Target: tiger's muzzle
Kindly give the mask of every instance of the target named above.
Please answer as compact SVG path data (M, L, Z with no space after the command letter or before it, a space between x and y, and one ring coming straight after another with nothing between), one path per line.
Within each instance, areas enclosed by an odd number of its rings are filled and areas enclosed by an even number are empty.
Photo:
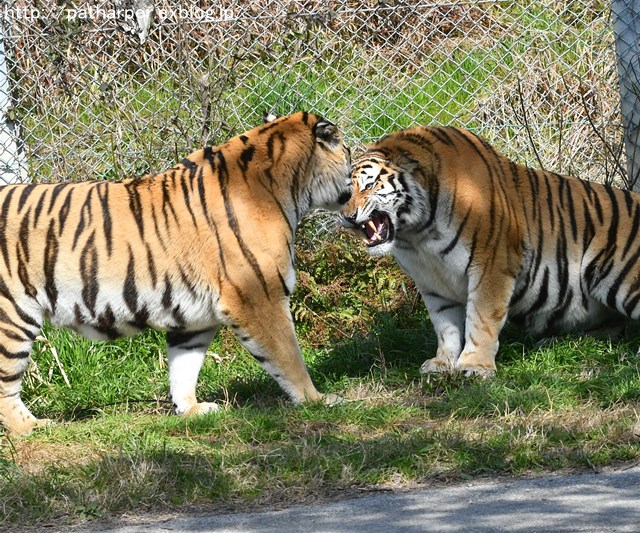
M393 241L395 234L395 229L390 217L387 213L378 210L374 210L369 217L363 220L358 220L357 213L350 215L342 214L341 218L342 226L351 231L363 239L367 248L374 248Z

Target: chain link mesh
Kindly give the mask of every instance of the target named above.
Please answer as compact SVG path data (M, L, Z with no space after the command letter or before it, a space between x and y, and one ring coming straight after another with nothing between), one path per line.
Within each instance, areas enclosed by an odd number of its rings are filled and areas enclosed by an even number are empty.
M284 115L299 109L317 112L338 123L355 151L389 132L416 124L449 124L470 128L518 161L599 181L624 181L622 139L616 61L609 2L588 0L541 1L517 0L433 0L241 1L92 0L77 4L31 0L9 0L0 5L9 82L9 101L4 110L12 134L0 136L0 152L11 153L8 137L16 143L29 167L21 178L47 181L119 178L162 170L200 146L217 143L260 123L265 110Z

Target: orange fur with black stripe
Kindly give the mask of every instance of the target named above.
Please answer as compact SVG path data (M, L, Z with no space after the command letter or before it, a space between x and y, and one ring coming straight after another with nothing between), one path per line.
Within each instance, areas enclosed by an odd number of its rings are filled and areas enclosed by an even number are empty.
M640 194L516 165L471 132L455 128L418 127L390 134L371 147L352 165L353 195L342 213L343 224L363 237L371 254L393 253L399 264L415 281L425 303L438 338L437 355L422 365L422 372L460 372L487 375L494 373L499 334L507 318L521 324L530 332L539 336L570 331L607 332L624 328L625 318L640 318Z
M216 409L216 404L196 402L195 386L204 355L220 324L227 326L296 403L308 400L335 401L335 397L321 395L313 385L301 357L289 309L289 296L295 284L293 238L300 219L309 208L336 209L350 197L349 153L336 126L313 114L299 113L262 125L221 145L197 151L166 172L123 182L98 182L1 186L0 191L0 419L10 432L25 433L47 421L36 420L20 399L20 386L34 340L46 317L55 325L68 326L91 338L105 339L134 334L147 327L167 331L170 390L178 414L196 414Z

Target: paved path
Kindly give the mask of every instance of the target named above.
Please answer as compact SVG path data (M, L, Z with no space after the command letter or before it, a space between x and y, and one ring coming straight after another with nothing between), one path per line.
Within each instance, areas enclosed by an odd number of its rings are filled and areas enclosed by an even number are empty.
M157 521L148 519L133 526L122 526L115 529L91 530L113 533L146 533L151 532L288 533L292 532L321 533L395 533L434 532L442 533L511 532L539 532L544 533L567 532L640 532L640 465L623 470L509 481L477 482L451 487L426 489L407 492L381 493L341 502L298 507L286 510L226 515L212 515Z

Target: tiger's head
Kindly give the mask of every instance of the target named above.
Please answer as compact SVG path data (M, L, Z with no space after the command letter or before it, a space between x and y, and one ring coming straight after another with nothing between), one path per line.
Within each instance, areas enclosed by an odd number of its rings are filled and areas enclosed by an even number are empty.
M362 238L370 254L375 255L383 255L392 251L398 235L417 227L424 218L426 207L425 194L422 188L411 175L418 165L417 161L411 158L408 154L374 147L363 154L354 164L352 170L352 196L341 212L341 225Z
M276 152L279 143L284 144L285 137L291 145L299 145L298 152L303 153L308 146L312 147L311 157L305 171L295 173L299 178L311 180L294 186L307 193L308 208L318 208L336 211L343 207L351 195L351 163L350 150L344 143L342 134L336 125L320 116L302 112L283 117L278 117L270 113L264 115L268 152ZM311 143L307 145L306 136L311 136ZM301 161L308 161L305 156Z
M311 208L321 208L336 211L343 207L351 196L352 184L350 177L351 165L350 149L344 144L342 135L337 126L320 117L312 129L317 143L315 181L311 189Z

